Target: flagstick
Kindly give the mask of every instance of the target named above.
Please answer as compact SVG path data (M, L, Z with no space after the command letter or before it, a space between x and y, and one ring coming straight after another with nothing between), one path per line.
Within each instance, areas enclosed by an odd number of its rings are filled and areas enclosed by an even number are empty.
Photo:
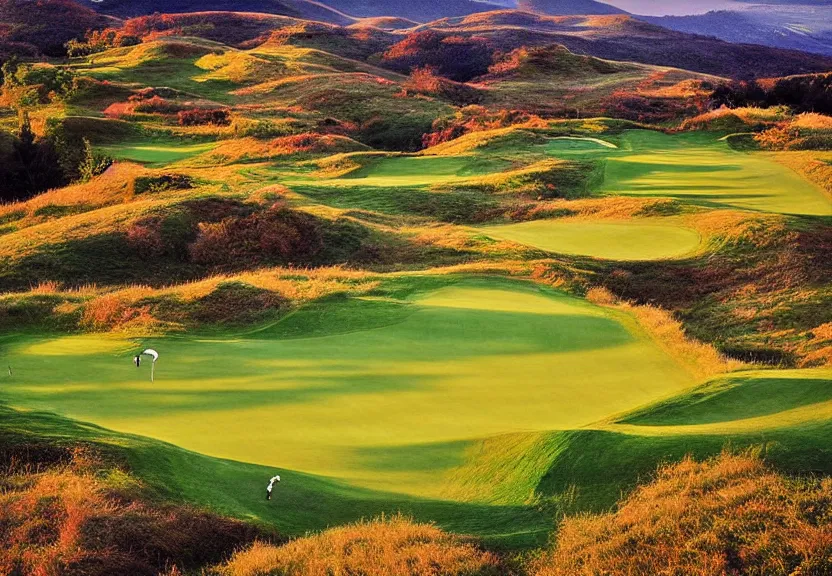
M151 373L151 381L153 384L154 380L154 375L155 365L155 361L152 362Z

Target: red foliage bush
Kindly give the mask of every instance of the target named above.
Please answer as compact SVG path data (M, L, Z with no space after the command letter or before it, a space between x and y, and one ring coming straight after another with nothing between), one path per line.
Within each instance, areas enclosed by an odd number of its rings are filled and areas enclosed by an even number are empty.
M183 126L208 125L225 126L230 125L230 114L228 110L222 109L209 109L195 108L188 110L182 110L178 112L178 123Z
M423 144L425 148L437 145L441 143L453 140L463 135L474 132L497 129L516 125L527 124L537 121L543 122L538 116L522 110L509 110L503 109L496 111L490 111L482 106L471 105L458 110L452 118L438 118L433 123L431 131L423 136Z
M141 257L147 259L163 254L165 251L165 246L161 231L161 222L157 219L145 219L136 222L127 230L127 241L129 246Z
M197 239L190 245L189 249L192 260L197 263L224 266L238 266L242 263L263 262L295 263L306 261L315 256L324 247L321 232L314 216L291 210L277 203L268 210L238 217L232 216L213 223L200 223Z
M133 108L135 112L154 114L173 114L182 111L183 106L177 102L165 99L158 96L154 96L150 98L136 102Z
M435 31L423 31L409 34L405 39L394 45L382 55L382 64L403 73L407 73L416 68L433 67L439 75L461 82L465 82L475 77L485 74L492 62L494 52L485 38L477 37L446 36Z
M474 104L481 101L481 93L471 86L446 79L439 75L436 67L428 66L412 69L409 80L404 85L404 89L400 96L404 97L408 96L410 92L444 98L458 105Z

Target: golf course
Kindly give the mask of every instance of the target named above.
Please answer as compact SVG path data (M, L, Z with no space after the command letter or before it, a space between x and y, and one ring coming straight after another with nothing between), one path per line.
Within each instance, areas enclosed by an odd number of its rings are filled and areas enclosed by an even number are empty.
M596 576L653 576L657 564L633 566L631 557L680 553L667 574L813 574L808 558L822 556L831 499L809 497L829 490L832 457L832 122L815 101L780 101L797 89L816 98L832 80L800 75L749 82L669 66L651 50L646 61L615 61L633 25L644 43L662 28L615 13L575 17L509 9L430 21L328 15L327 2L292 2L315 16L206 12L128 17L94 3L83 9L104 28L68 41L63 59L0 61L0 405L0 521L0 537L11 543L0 555L0 574L187 576ZM369 548L400 564L368 571L348 563ZM430 545L410 523L439 533L458 552L409 552ZM729 520L684 516L692 508L703 517L727 508L757 535L746 537ZM496 569L445 569L459 551ZM330 538L331 564L303 548L314 538ZM755 516L765 498L799 510ZM744 570L761 558L789 568ZM378 529L377 525L404 530L405 543ZM561 36L582 49L547 45ZM666 539L689 528L684 545ZM769 528L789 533L790 549ZM818 530L803 540L796 525ZM761 92L769 99L739 106Z
M6 390L13 404L59 413L124 432L149 436L212 456L343 479L357 486L420 496L436 496L442 491L447 469L464 460L467 443L499 434L577 428L691 386L694 381L627 318L566 295L519 282L471 279L402 300L364 298L334 301L317 311L301 309L265 330L236 338L178 338L140 342L162 353L155 382L128 361L138 342L83 336L17 344L11 352L18 384ZM433 445L434 465L408 456ZM351 316L373 319L369 326L348 326Z

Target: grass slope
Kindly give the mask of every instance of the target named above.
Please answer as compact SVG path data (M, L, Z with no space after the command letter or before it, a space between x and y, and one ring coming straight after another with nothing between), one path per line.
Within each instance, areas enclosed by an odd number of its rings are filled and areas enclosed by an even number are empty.
M609 157L603 189L607 194L650 196L667 196L702 206L719 208L730 207L759 211L807 215L832 215L832 204L819 189L802 179L799 175L759 154L734 151L710 133L692 133L669 136L657 132L629 131L622 136L627 152Z
M215 147L215 143L185 144L175 140L150 142L122 143L115 145L99 147L100 152L118 160L132 161L157 166L161 166L210 151Z
M700 243L700 238L697 232L688 228L656 223L652 220L617 222L595 222L579 220L538 220L529 222L484 227L480 229L490 236L536 247L551 252L589 256L614 260L646 260L663 259L681 256L695 250Z

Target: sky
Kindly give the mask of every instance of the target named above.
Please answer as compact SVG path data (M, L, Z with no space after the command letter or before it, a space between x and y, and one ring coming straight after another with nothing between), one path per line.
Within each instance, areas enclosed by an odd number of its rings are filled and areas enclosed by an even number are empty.
M793 5L807 4L828 6L832 5L832 0L600 0L636 14L649 15L683 15L704 13L712 10L729 9L742 9L754 4Z
M607 3L636 14L647 15L683 15L704 13L709 11L742 7L742 3L730 0L614 0L601 0Z

